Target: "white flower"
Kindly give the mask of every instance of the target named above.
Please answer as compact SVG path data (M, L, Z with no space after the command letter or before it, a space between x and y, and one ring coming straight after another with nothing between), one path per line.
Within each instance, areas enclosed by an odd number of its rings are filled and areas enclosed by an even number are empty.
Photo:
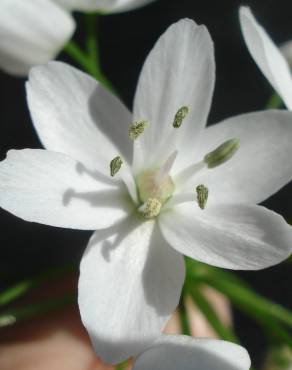
M240 7L240 20L242 32L247 46L251 55L267 79L271 84L275 90L281 97L288 109L292 110L292 78L289 64L279 49L274 43L261 25L256 20L248 7ZM288 56L290 52L288 43L284 47L284 53Z
M119 12L131 10L149 3L154 0L0 0L0 68L11 74L25 77L32 66L43 64L55 58L72 36L75 30L76 26L75 22L70 12L74 10L87 11L101 11L109 13Z
M156 0L54 0L55 2L60 4L65 8L69 10L86 11L84 12L91 11L100 11L106 13L116 13L120 12L129 11L141 7Z
M285 58L289 65L291 71L292 67L292 40L288 40L280 45L280 51Z
M209 339L196 339L185 336L164 335L160 338L147 350L138 357L133 366L133 370L177 370L181 369L186 370L200 369L201 370L248 370L250 367L250 359L246 350L242 347L238 345L224 341Z
M120 101L89 76L63 63L51 62L45 66L34 67L30 73L27 89L29 107L34 124L40 138L47 150L22 150L9 152L6 160L0 163L0 206L25 220L69 228L95 230L82 259L79 286L79 303L83 322L88 330L97 353L106 362L117 362L139 353L157 337L178 303L185 275L183 254L210 264L231 269L259 269L278 263L290 255L292 247L291 229L280 215L255 204L263 201L291 180L292 162L288 160L292 153L292 113L285 111L267 111L237 116L205 129L214 87L215 73L213 44L206 28L188 20L183 20L170 27L157 43L145 62L135 95L133 115L122 105ZM228 162L214 168L206 168L226 159L237 145L235 140L214 155L205 156L232 137L240 139L240 148ZM131 138L141 134L134 140L129 138L129 122L146 121L136 127L130 126ZM114 177L110 177L110 162L113 170L118 171ZM180 116L173 119L179 110Z

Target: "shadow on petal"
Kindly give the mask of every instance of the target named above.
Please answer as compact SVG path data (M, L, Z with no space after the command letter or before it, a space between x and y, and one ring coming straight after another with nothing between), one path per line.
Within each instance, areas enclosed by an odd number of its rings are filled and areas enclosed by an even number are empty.
M131 122L131 115L122 103L114 96L100 85L98 85L89 100L89 110L93 121L97 127L116 147L119 153L130 163L132 162L133 150L133 143L128 136L128 126ZM115 103L110 105L109 103Z
M139 226L141 222L136 216L135 212L121 221L110 227L105 229L99 230L98 233L94 233L90 240L88 245L83 255L90 253L91 249L95 247L98 243L102 242L101 251L103 257L108 263L111 260L110 255L112 251L119 247L122 242L135 228ZM114 241L108 240L115 235Z
M76 166L76 170L78 174L82 175L85 174L99 182L101 182L107 185L112 186L120 186L122 183L122 181L111 178L109 175L107 176L99 171L98 170L94 170L94 171L87 168L83 163L79 162L78 162Z
M168 316L174 311L179 302L181 292L185 277L185 266L183 256L177 252L166 242L161 233L159 227L156 222L153 232L146 261L143 272L143 286L147 303L154 308L159 316Z

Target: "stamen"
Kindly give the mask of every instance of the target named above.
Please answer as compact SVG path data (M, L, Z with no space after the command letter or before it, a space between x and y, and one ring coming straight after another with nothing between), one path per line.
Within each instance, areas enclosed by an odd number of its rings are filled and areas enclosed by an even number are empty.
M134 123L129 126L128 134L130 139L135 140L143 133L145 129L148 125L148 122L146 121L139 121Z
M206 208L205 207L207 203L208 198L208 194L209 192L207 187L202 184L196 187L197 197L198 202L199 206L202 210Z
M185 119L189 112L189 108L186 106L182 106L177 112L174 118L173 125L174 128L179 128L182 124L184 119Z
M150 166L154 164L157 158L167 158L169 154L169 148L175 148L179 142L180 140L180 133L170 127L170 129L168 133L159 143L156 150L151 154L150 161L149 160ZM177 112L174 118L172 125L175 129L179 128L182 124L183 121L186 117L190 109L186 106L182 106Z
M143 216L147 219L150 219L155 217L159 215L162 205L160 201L158 199L154 198L150 198L138 209L142 212Z
M116 175L121 168L121 167L123 163L123 162L120 156L118 156L114 158L110 163L110 173L112 177Z
M240 140L238 138L234 138L225 142L218 147L213 151L205 155L204 160L204 161L207 165L208 168L214 168L224 163L233 157L234 155L237 151L239 147Z

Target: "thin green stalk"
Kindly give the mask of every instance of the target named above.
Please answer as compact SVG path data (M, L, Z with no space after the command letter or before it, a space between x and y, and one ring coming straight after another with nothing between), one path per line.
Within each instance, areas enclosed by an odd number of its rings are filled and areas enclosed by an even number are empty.
M101 73L101 71L99 53L97 40L96 29L97 19L98 19L96 14L87 14L85 16L86 32L87 32L86 39L86 45L87 53L94 69L95 69L97 75Z
M266 109L273 109L282 107L283 103L283 102L280 96L276 93L274 93L270 98L267 103L266 105Z
M86 47L88 56L91 66L92 71L92 75L102 84L108 89L113 92L115 92L113 87L109 80L105 77L102 71L101 67L99 51L98 43L97 38L97 30L96 32L98 18L98 14L85 14L86 32Z
M76 301L76 294L65 294L62 298L58 298L45 300L40 303L33 304L29 305L19 308L8 310L0 314L0 328L6 327L17 323L24 320L47 313L51 311L59 309L71 304Z
M262 317L258 317L258 320L269 334L271 336L275 337L279 340L283 341L286 344L291 348L292 348L292 337L289 332L272 320L267 320L269 321L264 320L262 323Z
M9 287L0 293L0 307L4 306L10 303L24 295L32 289L47 281L51 279L55 279L65 274L76 270L77 266L73 265L48 270L38 275L21 281Z
M87 72L92 75L95 73L93 67L92 69L92 64L88 57L75 42L71 40L71 41L68 42L64 48L64 52L65 52L81 67Z
M189 322L186 309L184 300L185 296L185 293L183 292L181 301L179 305L179 315L181 323L182 333L182 334L186 335L191 336L191 334Z
M224 340L239 343L238 339L231 329L223 325L217 314L213 308L208 301L196 286L193 284L188 286L188 290L194 302L200 310L220 338Z
M292 328L292 313L287 309L259 295L240 279L233 274L233 273L195 262L196 263L191 265L188 260L187 267L188 265L188 272L190 279L194 279L198 282L205 283L216 289L225 295L238 307L243 310L251 316L257 318L261 316L262 320L268 321L272 319L280 322Z

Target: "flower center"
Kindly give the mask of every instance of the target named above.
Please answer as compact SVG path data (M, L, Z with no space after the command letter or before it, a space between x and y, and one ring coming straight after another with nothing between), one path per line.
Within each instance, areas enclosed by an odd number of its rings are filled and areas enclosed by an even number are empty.
M127 175L127 171L121 171L124 181L135 204L145 219L149 219L157 217L160 213L165 203L167 202L166 208L173 207L174 205L195 200L194 194L189 192L174 195L176 183L180 187L190 182L198 172L205 168L212 169L224 163L233 157L239 147L239 138L234 138L226 141L212 151L207 153L200 161L185 168L175 175L173 180L170 173L178 153L177 149L171 154L163 164L156 167L149 168L138 174L134 182L132 177ZM136 141L138 150L140 145L139 139L149 125L148 121L142 120L129 125L128 134L130 139ZM195 189L197 196L196 200L199 207L204 210L208 201L209 189L203 184L199 184ZM189 112L188 106L183 106L177 112L174 118L172 126L175 130L181 127L182 124ZM172 130L168 136L154 153L156 158L165 157L165 147L169 148L174 139ZM110 175L113 177L120 171L123 164L122 158L119 155L110 162ZM148 165L152 167L152 163Z
M142 205L138 208L143 214L146 219L152 218L158 216L164 203L171 197L174 192L175 188L174 182L170 176L170 172L175 160L177 155L177 151L174 151L168 158L162 166L158 168L154 169L147 169L137 176L136 181L137 188L140 201Z
M158 178L159 170L146 170L137 176L136 182L139 196L141 203L144 204L150 198L154 198L158 200L162 204L166 202L172 195L174 193L175 187L174 183L171 177L168 174L161 179Z

